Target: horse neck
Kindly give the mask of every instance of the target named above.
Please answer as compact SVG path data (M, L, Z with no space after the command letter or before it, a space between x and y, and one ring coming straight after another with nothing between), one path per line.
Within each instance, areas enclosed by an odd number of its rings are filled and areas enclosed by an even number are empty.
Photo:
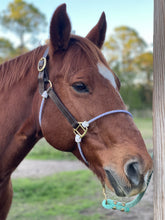
M36 122L38 114L35 113L38 106L38 103L41 99L38 92L38 79L37 64L44 51L45 47L40 47L40 48L19 57L4 64L0 68L1 73L5 66L10 73L11 70L13 74L21 74L21 76L16 76L13 80L9 78L10 84L4 85L4 87L1 91L0 98L0 106L2 106L0 118L1 123L0 124L0 158L6 153L12 148L11 153L14 159L14 153L19 151L21 155L20 159L23 158L39 138L39 135L37 138L37 132L40 133L40 128L38 128ZM29 147L30 148L26 149L27 142ZM23 63L27 58L27 61L24 65ZM23 153L23 148L27 150ZM16 62L19 65L14 66ZM32 140L30 141L29 136ZM7 80L7 76L5 75L5 76ZM32 56L31 58L28 56Z

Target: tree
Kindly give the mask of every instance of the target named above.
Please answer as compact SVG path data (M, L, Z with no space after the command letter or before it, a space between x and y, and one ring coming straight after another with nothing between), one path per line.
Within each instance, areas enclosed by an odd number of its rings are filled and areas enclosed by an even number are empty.
M141 75L140 73L140 77L142 80L143 85L144 83L148 86L152 87L153 85L153 53L151 52L145 52L136 57L134 61L135 64L135 68L136 67L138 71L140 71Z
M14 48L13 49L13 44L8 40L4 38L0 37L0 56L7 56L11 53Z
M104 51L107 57L109 63L111 67L114 71L118 75L122 85L120 92L125 102L130 110L134 110L147 109L152 107L152 92L153 84L152 80L153 68L153 55L151 52L147 52L147 45L145 41L140 37L136 30L132 28L124 26L119 27L115 28L114 32L104 44Z
M20 46L19 46L22 52L24 52L25 44L25 36L30 35L30 39L34 39L35 33L39 33L40 31L44 31L44 28L43 28L46 24L45 17L33 4L29 4L27 3L23 0L15 0L9 4L7 8L7 9L3 11L1 16L0 19L1 25L6 29L11 31L18 37L20 42Z
M104 45L104 49L107 54L108 60L110 65L119 75L122 82L127 84L129 83L133 84L132 83L135 77L134 59L144 51L146 47L147 46L145 42L134 29L131 28L126 26L122 26L115 28L114 33L105 43Z
M1 63L7 59L9 58L7 57L11 57L12 52L13 54L14 49L13 44L8 40L4 38L0 37L0 63Z
M3 63L3 62L8 60L21 54L22 53L22 49L19 47L14 47L12 42L5 38L1 37L0 38L0 64ZM28 48L24 47L23 50L25 52L29 51L28 50Z

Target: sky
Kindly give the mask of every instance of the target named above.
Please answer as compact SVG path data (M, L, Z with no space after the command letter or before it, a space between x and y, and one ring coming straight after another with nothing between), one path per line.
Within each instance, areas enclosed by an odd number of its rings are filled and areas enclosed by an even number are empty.
M150 45L152 44L153 40L153 0L67 0L63 1L59 0L26 0L26 2L31 3L37 7L41 12L45 14L48 25L51 20L52 15L54 11L60 4L65 3L67 4L67 11L70 18L72 24L72 28L76 33L77 35L86 36L93 26L97 23L102 12L104 11L106 15L107 23L107 31L106 38L113 33L114 28L123 25L128 26L135 29L144 40ZM45 31L44 34L40 35L40 40L41 42L49 37L49 27L42 27ZM0 0L0 12L8 7L6 6L13 0ZM0 26L0 36L4 35ZM12 40L14 36L6 34L8 35L5 37L12 36Z

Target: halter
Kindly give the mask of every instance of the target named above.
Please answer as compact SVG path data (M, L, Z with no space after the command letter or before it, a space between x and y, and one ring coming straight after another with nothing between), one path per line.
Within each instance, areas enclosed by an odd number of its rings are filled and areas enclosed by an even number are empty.
M49 97L50 97L53 102L55 103L58 108L63 114L71 125L73 129L73 131L75 135L75 141L77 144L79 152L86 165L89 166L89 164L85 156L84 155L80 144L82 139L86 134L88 130L89 125L93 122L99 119L108 115L119 113L123 113L127 114L132 117L131 113L125 110L114 110L103 113L95 117L88 121L80 122L78 122L75 118L69 111L62 102L53 88L51 81L49 79L48 72L46 66L48 59L49 59L48 54L49 48L47 48L44 53L42 58L39 61L38 66L39 76L38 74L39 87L39 91L42 97L42 101L40 106L39 115L39 123L41 127L42 116L42 112L45 100ZM46 88L49 83L49 87L47 90Z
M42 112L45 100L49 97L50 97L53 102L55 103L58 108L63 114L72 126L74 134L75 134L75 141L77 144L79 152L86 165L89 166L89 164L85 156L84 155L80 144L82 139L86 134L88 130L89 125L93 122L99 119L108 115L119 113L123 113L127 114L132 117L131 113L125 110L114 110L103 113L93 118L88 121L80 122L78 122L75 118L69 111L62 102L53 88L52 83L49 79L47 70L46 65L49 58L48 55L49 48L47 48L44 53L43 57L39 60L38 66L39 76L38 74L39 87L39 91L42 97L42 101L40 106L39 115L39 123L41 127L42 116ZM105 188L103 188L103 191L105 198L102 203L102 206L107 209L115 209L126 212L129 212L130 208L134 206L140 201L144 194L146 190L138 195L133 201L127 203L123 203L119 202L109 199L107 199L106 195ZM148 181L147 185L147 187L151 178L152 174L151 174ZM50 88L46 89L48 84Z

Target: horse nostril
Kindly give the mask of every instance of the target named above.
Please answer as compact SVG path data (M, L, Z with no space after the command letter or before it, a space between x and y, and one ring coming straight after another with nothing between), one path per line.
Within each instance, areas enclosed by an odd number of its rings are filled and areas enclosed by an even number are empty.
M125 165L125 172L127 177L133 185L137 186L139 185L141 180L140 167L139 162L135 161L137 162L133 161L135 162L130 162Z

